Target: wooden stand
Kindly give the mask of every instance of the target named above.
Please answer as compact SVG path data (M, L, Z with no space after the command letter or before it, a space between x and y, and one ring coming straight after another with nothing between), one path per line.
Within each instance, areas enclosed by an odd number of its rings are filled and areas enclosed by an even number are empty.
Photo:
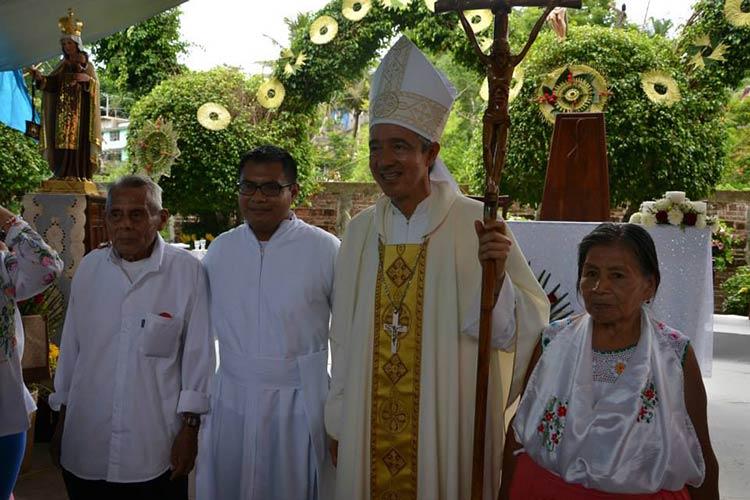
M540 219L546 221L578 221L601 222L609 220L610 215L609 194L609 184L604 113L570 113L557 115L549 158Z

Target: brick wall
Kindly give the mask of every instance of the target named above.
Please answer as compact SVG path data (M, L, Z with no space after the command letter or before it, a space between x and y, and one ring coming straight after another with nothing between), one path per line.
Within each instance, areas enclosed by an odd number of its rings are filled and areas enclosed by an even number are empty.
M750 208L750 191L718 191L708 199L709 211L709 215L717 215L729 225L735 229L738 236L746 239L747 233L747 225L748 211Z
M327 182L323 184L320 191L308 199L306 205L294 208L296 215L308 223L322 228L336 235L341 235L349 220L361 211L373 204L380 195L380 188L374 183Z

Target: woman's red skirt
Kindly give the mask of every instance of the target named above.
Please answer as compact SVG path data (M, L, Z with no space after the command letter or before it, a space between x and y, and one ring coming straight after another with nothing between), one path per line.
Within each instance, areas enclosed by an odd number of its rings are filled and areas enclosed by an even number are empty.
M587 488L581 485L568 483L558 476L536 464L526 453L518 455L511 487L510 500L579 500L584 499L607 500L691 500L687 488L677 491L671 491L663 490L659 492L646 494L629 494L609 493Z

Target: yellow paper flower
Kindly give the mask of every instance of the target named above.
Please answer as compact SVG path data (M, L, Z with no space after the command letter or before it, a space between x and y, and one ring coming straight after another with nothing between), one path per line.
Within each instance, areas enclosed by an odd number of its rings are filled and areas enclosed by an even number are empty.
M282 105L285 95L285 89L282 83L275 78L271 78L260 85L256 95L258 101L264 108L271 109L275 109Z
M354 22L359 21L365 17L372 7L372 4L370 0L344 0L342 4L342 15L347 19Z
M714 48L710 55L707 56L708 59L725 62L726 60L724 56L728 47L725 43L721 43L716 47Z
M710 47L711 43L710 38L708 34L704 34L697 38L693 43L694 46L701 47Z
M701 69L705 67L705 62L700 52L699 52L692 57L690 62L694 68L695 70Z
M323 15L314 20L311 24L309 30L310 39L312 43L320 45L326 44L333 40L337 34L338 30L338 23L332 16Z
M667 73L660 71L652 71L642 74L641 81L642 87L647 97L654 103L669 106L673 105L681 99L681 94L677 82Z
M750 12L744 12L742 9L743 0L725 0L724 11L725 16L728 22L733 25L739 27L746 27L750 26Z

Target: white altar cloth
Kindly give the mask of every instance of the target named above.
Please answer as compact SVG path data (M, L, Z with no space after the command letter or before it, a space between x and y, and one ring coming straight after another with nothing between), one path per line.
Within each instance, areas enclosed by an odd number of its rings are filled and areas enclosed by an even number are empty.
M713 349L713 313L714 305L711 248L711 234L709 229L688 228L684 230L673 226L659 225L648 229L655 243L661 272L661 283L652 306L655 316L689 337L704 376L711 376ZM512 222L508 223L537 277L545 270L551 275L545 290L549 293L560 283L560 288L554 294L559 297L568 292L566 299L575 312L583 311L583 302L575 290L577 274L577 247L583 237L599 224L578 222Z

